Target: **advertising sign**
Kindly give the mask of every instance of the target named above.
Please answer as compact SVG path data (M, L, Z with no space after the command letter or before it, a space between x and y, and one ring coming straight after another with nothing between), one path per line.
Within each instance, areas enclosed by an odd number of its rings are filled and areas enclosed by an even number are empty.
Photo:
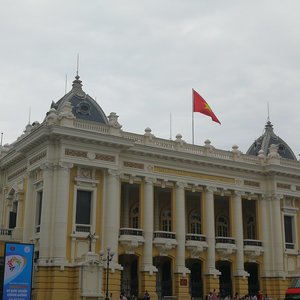
M5 243L5 260L4 271L3 294L3 300L31 300L32 273L34 248L34 244L9 243Z

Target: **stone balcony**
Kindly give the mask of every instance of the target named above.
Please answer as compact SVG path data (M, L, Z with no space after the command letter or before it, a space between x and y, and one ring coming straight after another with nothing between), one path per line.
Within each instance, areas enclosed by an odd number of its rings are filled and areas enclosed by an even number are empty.
M176 247L178 243L177 244L176 235L174 232L162 231L155 231L154 234L154 238L153 243L158 250L160 254L160 256L167 256L170 250Z
M247 257L248 255L249 261L256 262L257 258L258 257L262 255L263 253L262 241L258 240L246 239L244 241L244 252Z
M12 241L12 233L13 229L0 229L0 240L3 241Z
M119 240L120 244L124 247L126 255L127 254L134 254L136 249L144 243L143 231L142 229L132 228L120 228Z
M236 248L235 239L231 237L216 237L215 242L216 240L216 250L219 254L222 260L228 260L228 257L236 251Z
M6 242L22 242L23 240L23 228L15 228L13 229L3 228L1 229L0 230L0 240Z
M207 249L208 246L206 240L206 236L201 234L195 234L189 233L187 234L186 235L186 249L190 252L191 258L199 258L200 254Z

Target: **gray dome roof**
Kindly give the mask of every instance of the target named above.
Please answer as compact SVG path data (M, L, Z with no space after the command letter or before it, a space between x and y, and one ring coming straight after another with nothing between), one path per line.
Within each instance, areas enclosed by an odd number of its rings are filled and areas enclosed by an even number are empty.
M258 156L260 150L263 150L265 155L269 154L269 149L272 144L274 144L277 146L279 155L283 158L294 160L298 160L297 159L290 147L281 138L275 134L273 130L273 126L269 120L265 126L265 130L264 134L254 141L254 142L250 147L247 152L248 153L246 154Z
M101 123L108 124L107 118L102 109L94 99L87 94L82 90L82 82L77 74L73 82L71 91L65 95L60 100L56 102L52 102L51 107L56 109L59 112L65 102L70 102L72 107L72 112L76 119L81 119Z

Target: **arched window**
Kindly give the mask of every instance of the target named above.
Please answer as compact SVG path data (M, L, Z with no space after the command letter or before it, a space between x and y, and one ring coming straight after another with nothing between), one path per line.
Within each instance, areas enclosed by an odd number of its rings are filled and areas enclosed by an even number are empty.
M132 207L130 215L131 224L131 228L139 228L139 209L138 204L136 204Z
M218 217L217 218L217 236L220 237L228 237L229 235L229 225L228 218L226 216L222 215Z
M246 233L247 239L256 239L256 230L255 219L253 215L250 215L246 217Z
M171 210L169 209L164 209L161 214L161 230L164 231L172 231L172 227Z
M190 233L197 234L201 234L201 216L199 211L195 210L191 212L189 216L189 225Z

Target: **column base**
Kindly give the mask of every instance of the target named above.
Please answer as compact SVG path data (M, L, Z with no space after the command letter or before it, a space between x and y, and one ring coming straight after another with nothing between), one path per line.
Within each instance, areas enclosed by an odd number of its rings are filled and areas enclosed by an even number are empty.
M233 296L236 292L237 293L241 296L247 295L248 293L248 278L245 276L235 276L234 279L234 291ZM246 273L248 274L249 273L245 272Z
M204 275L205 282L204 287L204 297L206 298L207 295L214 290L217 290L215 291L219 292L219 276L216 275L221 273L217 270L215 270L214 274L209 274L209 273Z
M156 275L157 269L153 266L156 270L156 272L151 272L153 273L146 271L140 272L141 280L141 289L140 293L139 298L143 298L145 291L148 291L149 295L150 293L151 300L153 299L156 300L158 299L156 292Z
M142 267L142 272L147 272L151 275L154 275L152 274L158 272L158 270L155 266L151 265L146 265Z
M110 270L109 275L108 294L110 298L110 300L119 300L121 291L120 289L121 275L121 271L119 270L114 269L112 272ZM106 277L107 271L105 268L103 275L103 299L105 298L106 292Z
M184 300L190 300L191 298L189 291L189 276L184 275L181 273L176 273L174 274L175 290L175 297L176 295L177 299Z
M285 298L285 294L286 290L287 289L289 284L289 280L281 277L264 277L262 278L261 279L261 290L264 296L267 295L269 299L270 298L277 299L281 298L281 299Z

